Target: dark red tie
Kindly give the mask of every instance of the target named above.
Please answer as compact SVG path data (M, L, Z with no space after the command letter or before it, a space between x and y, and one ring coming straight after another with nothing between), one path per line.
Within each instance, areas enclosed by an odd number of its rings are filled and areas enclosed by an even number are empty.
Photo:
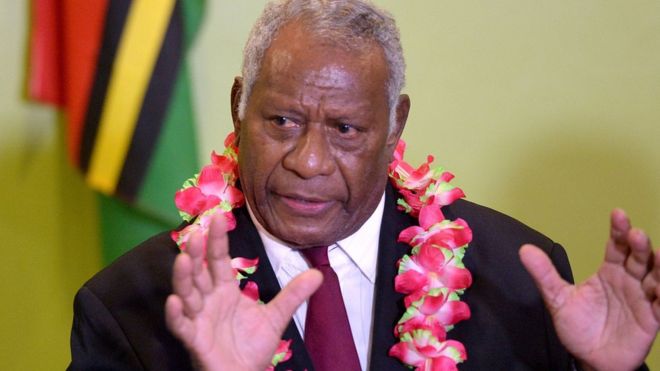
M302 253L312 266L322 272L324 280L321 286L312 296L308 302L305 326L304 342L313 362L316 371L331 371L336 370L347 371L360 370L359 358L356 350L343 300L337 275L331 267L329 263L327 247L314 247L301 250Z

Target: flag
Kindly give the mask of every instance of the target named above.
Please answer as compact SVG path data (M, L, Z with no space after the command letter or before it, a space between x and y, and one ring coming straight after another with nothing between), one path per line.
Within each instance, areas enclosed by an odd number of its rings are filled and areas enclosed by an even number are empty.
M205 0L32 0L27 89L28 98L61 107L66 128L68 158L71 164L79 169L89 185L100 193L99 202L102 228L103 256L107 263L140 240L160 230L172 228L177 222L178 215L173 203L173 194L198 167L189 72L186 56L199 27Z

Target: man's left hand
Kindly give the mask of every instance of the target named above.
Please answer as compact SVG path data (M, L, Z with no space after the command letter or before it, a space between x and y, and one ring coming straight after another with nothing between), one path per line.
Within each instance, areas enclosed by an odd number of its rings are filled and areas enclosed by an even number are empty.
M649 238L641 229L631 228L629 219L621 209L612 211L610 237L606 245L605 260L597 272L581 284L571 285L560 277L547 255L534 245L524 245L520 251L521 260L539 288L553 320L558 335L562 343L584 366L598 370L632 370L642 364L649 351L660 328L660 249L654 253Z

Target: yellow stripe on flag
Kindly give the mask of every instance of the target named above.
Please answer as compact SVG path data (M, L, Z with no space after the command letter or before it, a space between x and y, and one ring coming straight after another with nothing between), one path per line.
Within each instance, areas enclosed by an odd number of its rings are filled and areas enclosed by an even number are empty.
M93 187L107 194L114 193L132 138L147 88L174 8L175 0L134 0L128 14L126 25L118 49L110 80L87 175L87 181Z

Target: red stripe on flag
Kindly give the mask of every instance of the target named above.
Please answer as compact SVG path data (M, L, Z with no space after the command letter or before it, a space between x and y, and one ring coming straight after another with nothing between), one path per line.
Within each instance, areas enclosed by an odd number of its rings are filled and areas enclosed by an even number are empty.
M68 123L68 141L67 145L70 160L78 167L80 160L80 146L90 92L94 81L100 48L101 47L108 2L107 0L64 0L63 23L63 40L66 52L64 72L65 73L64 86L66 93L66 107Z
M28 97L34 100L59 106L64 108L67 125L67 147L70 161L77 167L80 163L80 146L91 89L94 82L107 12L108 0L33 0L30 46L28 88Z
M59 36L59 8L56 0L33 0L31 12L32 23L31 28L28 87L28 97L35 100L60 106L64 103L64 96L61 84L62 79L60 65L61 61L60 56L61 44Z

